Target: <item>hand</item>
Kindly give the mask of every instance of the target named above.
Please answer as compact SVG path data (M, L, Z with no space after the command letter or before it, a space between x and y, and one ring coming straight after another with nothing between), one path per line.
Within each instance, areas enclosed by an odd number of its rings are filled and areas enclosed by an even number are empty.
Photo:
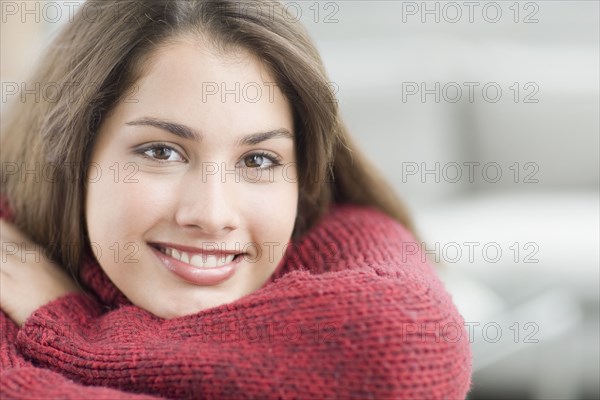
M45 304L71 292L82 292L73 279L58 265L52 262L44 255L42 247L34 243L15 227L4 220L0 220L1 261L0 266L0 308L20 327L34 311Z

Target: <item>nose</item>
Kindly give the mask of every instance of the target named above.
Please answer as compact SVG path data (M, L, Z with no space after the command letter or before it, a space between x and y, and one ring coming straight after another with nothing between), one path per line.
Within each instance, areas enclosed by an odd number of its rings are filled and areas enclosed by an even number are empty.
M234 191L235 185L221 180L218 174L213 176L205 177L192 176L182 182L179 192L179 204L176 214L176 221L179 226L205 235L216 236L221 236L238 228L239 222L239 216L235 204L236 197Z

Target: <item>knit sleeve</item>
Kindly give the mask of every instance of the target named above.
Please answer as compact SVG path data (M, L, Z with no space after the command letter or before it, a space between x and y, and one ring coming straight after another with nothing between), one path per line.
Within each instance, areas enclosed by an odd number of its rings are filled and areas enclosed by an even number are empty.
M164 320L134 306L125 306L101 315L85 313L86 297L74 295L38 309L27 321L18 336L18 345L23 352L40 363L86 385L99 385L180 398L428 398L465 398L470 385L471 357L468 338L461 318L434 272L427 263L408 231L379 212L358 208L340 208L291 250L284 273L259 290L234 302L183 317Z
M5 399L61 399L70 400L93 399L127 400L131 399L136 400L144 400L159 399L159 397L129 393L105 387L93 387L80 385L64 377L57 373L44 369L32 367L22 367L3 372L0 376L0 398Z
M0 398L5 399L40 398L55 398L79 400L84 398L124 400L131 399L158 399L158 397L134 394L104 387L85 386L78 384L56 372L37 367L23 357L16 347L16 338L20 328L0 309Z
M19 328L5 313L3 310L0 310L0 374L6 370L27 365L27 363L19 353L15 345L16 343L16 338Z

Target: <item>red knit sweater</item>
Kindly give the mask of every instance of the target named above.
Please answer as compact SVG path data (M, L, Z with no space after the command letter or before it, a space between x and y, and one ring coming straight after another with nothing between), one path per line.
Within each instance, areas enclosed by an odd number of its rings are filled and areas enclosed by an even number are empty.
M462 319L432 268L415 251L407 252L403 242L414 242L413 237L403 226L376 210L346 205L335 207L288 252L269 282L257 291L234 302L186 316L165 320L131 304L111 282L96 262L89 258L82 267L82 278L92 295L70 294L57 299L35 311L20 329L1 311L0 398L128 399L139 398L273 399L277 398L428 399L464 399L470 387L471 357L468 338ZM6 207L0 217L8 218Z

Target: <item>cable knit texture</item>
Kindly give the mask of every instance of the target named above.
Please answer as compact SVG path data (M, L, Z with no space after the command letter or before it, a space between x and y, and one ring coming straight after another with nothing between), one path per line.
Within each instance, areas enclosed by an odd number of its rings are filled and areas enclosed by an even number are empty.
M471 352L463 321L434 271L409 242L414 242L412 235L400 224L375 209L348 205L338 205L331 208L325 217L297 243L291 244L271 279L260 289L234 302L169 320L162 319L133 305L111 282L92 257L87 257L82 267L82 279L92 294L68 294L37 309L20 329L1 312L0 398L78 398L115 399L138 398L269 399L346 399L464 399L471 385ZM1 209L2 218L11 218L5 203Z

